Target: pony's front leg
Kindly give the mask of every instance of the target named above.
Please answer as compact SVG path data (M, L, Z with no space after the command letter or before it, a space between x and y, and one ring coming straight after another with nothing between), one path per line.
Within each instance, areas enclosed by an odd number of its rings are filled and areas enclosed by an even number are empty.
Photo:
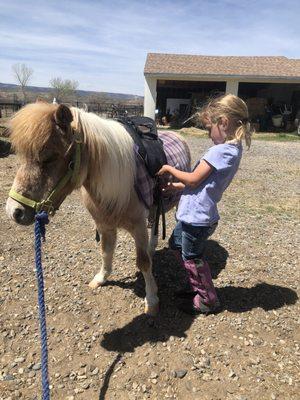
M94 289L105 283L112 270L112 265L113 255L115 247L116 241L116 235L117 237L116 229L109 230L101 230L101 236L102 258L102 265L100 271L95 275L93 279L88 285L93 289Z
M154 278L152 272L152 259L149 254L148 245L148 234L146 225L144 220L136 225L132 234L135 240L136 245L137 259L137 266L143 274L145 281L145 289L146 293L145 302L145 313L154 316L158 314L159 308L159 300L157 294L157 286Z

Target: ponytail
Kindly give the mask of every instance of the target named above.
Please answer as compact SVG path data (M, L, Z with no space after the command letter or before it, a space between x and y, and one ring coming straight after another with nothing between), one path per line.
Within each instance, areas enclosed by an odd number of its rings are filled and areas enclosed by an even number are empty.
M248 149L250 148L251 144L253 129L252 130L251 125L249 121L248 121L245 126L245 134L244 132L245 137L245 141Z
M248 149L250 148L251 144L251 139L253 131L250 123L248 120L242 121L243 120L239 120L240 125L237 128L234 134L234 138L240 141L244 138Z

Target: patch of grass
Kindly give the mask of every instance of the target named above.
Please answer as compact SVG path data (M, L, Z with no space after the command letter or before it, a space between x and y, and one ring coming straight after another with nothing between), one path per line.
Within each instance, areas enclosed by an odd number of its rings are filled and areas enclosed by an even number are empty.
M156 128L160 131L169 130L178 133L183 136L195 136L201 138L208 138L208 136L207 131L199 129L194 127L182 128L174 128L167 126L163 126Z
M300 141L300 136L295 132L287 133L289 132L281 132L277 133L273 132L255 132L252 136L252 140L273 141L281 142L290 141ZM201 138L208 138L207 131L198 128L192 127L178 129L164 126L158 128L158 130L171 130L176 132L184 136L193 136Z
M252 137L254 141L255 140L272 141L280 141L278 142L287 141L300 141L300 136L295 133L291 133L281 132L279 133L254 133Z
M264 209L264 211L265 211L269 214L276 213L280 212L280 213L283 211L277 208L272 205L266 205Z

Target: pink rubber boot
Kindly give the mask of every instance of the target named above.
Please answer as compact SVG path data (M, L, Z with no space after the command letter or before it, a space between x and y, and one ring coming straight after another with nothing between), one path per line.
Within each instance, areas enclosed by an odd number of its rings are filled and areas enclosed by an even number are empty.
M185 312L207 313L215 311L220 306L216 291L213 284L209 266L206 261L199 259L194 260L188 260L184 261L184 267L187 271L189 283L191 291L188 293L183 293L179 295L181 301L178 303L178 307Z

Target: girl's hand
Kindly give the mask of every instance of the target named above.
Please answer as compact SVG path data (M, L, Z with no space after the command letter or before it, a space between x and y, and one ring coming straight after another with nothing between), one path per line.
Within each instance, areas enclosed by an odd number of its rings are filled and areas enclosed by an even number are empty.
M180 182L168 182L167 184L162 187L163 196L164 195L168 195L174 193L174 192L183 190L185 187L185 185Z
M170 173L170 166L168 165L163 165L161 169L157 172L157 175L160 176L167 173Z

